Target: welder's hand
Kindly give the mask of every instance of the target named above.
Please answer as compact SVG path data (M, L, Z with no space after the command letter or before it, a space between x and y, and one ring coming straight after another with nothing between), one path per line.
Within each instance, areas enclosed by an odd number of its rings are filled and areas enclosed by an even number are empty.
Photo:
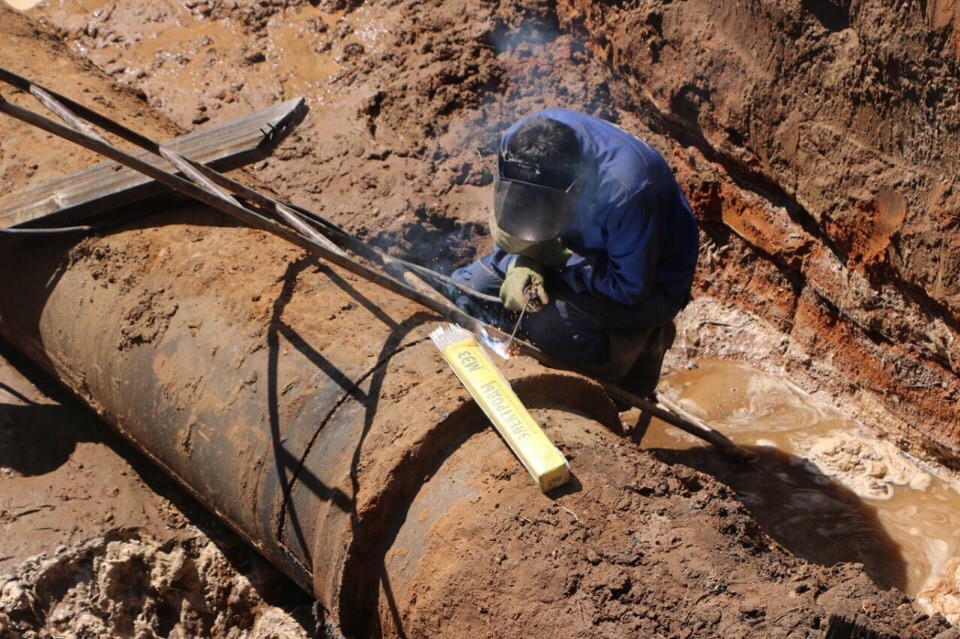
M507 272L499 293L500 298L506 308L513 311L521 311L526 304L528 291L532 291L535 295L534 303L528 308L528 312L538 310L549 302L549 297L546 291L542 265L527 257L519 256L510 267Z

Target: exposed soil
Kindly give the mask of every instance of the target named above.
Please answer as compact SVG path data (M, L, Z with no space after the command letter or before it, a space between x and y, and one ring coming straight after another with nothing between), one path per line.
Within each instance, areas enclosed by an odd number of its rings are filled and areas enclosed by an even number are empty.
M4 523L3 549L0 555L0 571L6 571L18 565L22 559L55 547L80 542L101 532L105 527L136 528L155 522L174 531L187 523L138 477L138 471L113 450L120 445L119 438L104 430L97 419L55 387L48 389L59 401L42 393L30 383L5 359L0 359L0 465L4 479L0 484L0 521ZM18 357L4 344L4 354L13 356L22 368L26 363L22 356ZM93 495L106 495L110 502L93 499Z
M645 138L669 158L703 225L698 298L682 315L674 364L691 355L722 355L790 374L797 382L905 447L949 457L960 450L958 328L960 322L955 185L941 171L957 152L955 5L808 4L664 3L400 1L354 3L61 0L46 2L31 13L50 33L0 7L1 49L18 53L3 63L160 138L299 95L307 96L312 112L275 154L242 177L325 214L359 235L419 261L445 269L485 251L495 137L518 116L541 106L566 105L600 115ZM830 613L862 614L875 628L908 637L954 636L941 618L920 616L897 591L882 591L854 564L823 569L796 557L768 537L723 485L682 465L667 466L589 422L558 409L536 411L572 457L582 489L552 500L530 498L528 479L491 433L476 435L443 463L447 473L470 468L472 500L431 523L421 555L442 560L406 563L403 525L383 551L384 569L354 583L355 629L395 636L488 636L703 636L822 637ZM182 516L131 476L111 505L59 506L54 519L105 522L32 539L19 527L20 548L0 548L16 575L0 603L14 629L55 631L85 623L91 634L146 633L283 635L297 621L267 603L242 567L257 556L239 548L233 562L220 558L205 529L172 534L155 524ZM172 259L154 238L217 236L219 229L186 225L166 235L125 234L81 244L73 259L102 265L101 286L136 290L115 345L119 354L159 340L180 309L178 298L137 278L144 265ZM3 120L0 124L0 188L5 193L93 161L89 155ZM22 472L0 478L14 495L41 481L53 492L83 476L78 468L121 469L131 452L114 442L81 461L79 443L63 465L33 478ZM236 280L237 310L266 316L284 293L306 318L311 275L288 292L272 274ZM250 233L239 247L220 237L218 261L246 254L297 257ZM121 498L145 493L143 516L130 514ZM44 584L69 574L82 576L48 596ZM954 606L949 583L926 593ZM522 377L535 369L522 361L509 370ZM835 462L843 442L819 452ZM101 491L102 477L78 485ZM382 625L363 616L379 607ZM134 517L117 527L105 518ZM443 488L427 480L423 495ZM391 395L401 405L407 386ZM116 583L135 583L116 596ZM46 558L23 562L42 549Z
M218 546L198 535L187 541L162 543L139 532L119 531L100 535L82 543L60 548L52 556L30 559L19 566L15 577L4 577L0 594L0 636L26 638L48 636L87 637L240 637L279 639L310 636L288 611L265 603L251 582L257 574L243 574L225 556Z
M665 379L663 384L690 411L715 425L738 443L758 451L760 462L749 466L731 463L703 446L700 441L674 428L651 428L643 439L643 447L665 461L691 466L710 474L731 488L766 532L796 555L820 565L855 559L876 583L897 588L914 597L924 591L921 604L926 612L940 611L954 622L960 619L953 610L949 592L956 594L953 559L960 553L960 484L955 476L895 449L890 442L873 438L869 432L780 377L729 361L701 360Z
M570 637L822 637L831 613L872 616L869 627L901 636L931 637L946 630L931 618L919 617L895 589L880 595L859 567L842 564L832 568L817 567L798 559L766 535L727 487L683 465L667 465L561 411L540 410L536 415L576 468L577 480L567 493L552 499L534 498L523 488L530 480L490 434L490 446L473 440L451 456L415 498L406 519L431 519L430 498L443 491L455 467L475 493L432 523L425 540L400 532L386 557L387 575L381 593L381 618L391 619L392 604L401 611L385 629L386 636L429 637L491 636Z
M241 636L282 637L304 635L313 627L310 599L173 483L142 456L5 342L0 345L0 546L0 636ZM31 73L53 68L79 96L89 92L90 103L163 138L176 134L178 127L145 108L134 94L113 89L103 92L99 74L10 10L0 6L0 37L5 51L17 51L19 70ZM51 137L18 127L4 119L0 174L12 189L96 162L98 158L68 145L50 145ZM28 105L29 101L5 92L5 96Z

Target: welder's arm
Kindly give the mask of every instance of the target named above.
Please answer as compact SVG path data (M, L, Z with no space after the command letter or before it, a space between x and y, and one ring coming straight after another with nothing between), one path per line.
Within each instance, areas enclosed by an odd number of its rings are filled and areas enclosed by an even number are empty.
M631 306L639 304L648 295L653 279L662 239L659 235L656 216L652 214L644 192L640 190L622 209L611 216L606 230L607 238L607 256L588 256L572 255L558 274L575 292L585 292Z

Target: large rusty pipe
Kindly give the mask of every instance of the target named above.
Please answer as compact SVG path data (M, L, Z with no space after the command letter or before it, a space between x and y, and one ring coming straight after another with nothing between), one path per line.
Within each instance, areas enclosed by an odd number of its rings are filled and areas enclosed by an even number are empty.
M364 616L377 610L375 582L390 572L381 564L392 538L422 539L437 517L474 497L472 483L482 468L444 470L444 460L456 452L469 458L515 464L426 338L437 319L418 306L349 273L305 257L296 247L261 231L233 225L225 218L199 205L155 216L137 225L83 240L32 238L5 246L0 257L0 332L74 392L282 570L320 600L334 629L343 626L365 633L381 624ZM528 358L514 358L504 367L530 405L553 401L522 380L531 376L551 376L550 391L575 413L616 426L616 412L599 385L568 373L548 372ZM406 512L417 498L433 513L411 521ZM544 499L531 483L521 483L532 499ZM406 573L398 571L393 581L402 592ZM433 488L416 498L427 475ZM432 561L423 548L416 562Z

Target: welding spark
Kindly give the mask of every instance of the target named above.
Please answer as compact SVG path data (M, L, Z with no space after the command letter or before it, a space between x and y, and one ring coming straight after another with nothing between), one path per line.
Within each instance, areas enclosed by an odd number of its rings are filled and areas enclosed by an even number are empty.
M505 360L508 360L510 356L507 340L493 338L484 327L481 326L479 338L480 343L486 346L496 354Z

